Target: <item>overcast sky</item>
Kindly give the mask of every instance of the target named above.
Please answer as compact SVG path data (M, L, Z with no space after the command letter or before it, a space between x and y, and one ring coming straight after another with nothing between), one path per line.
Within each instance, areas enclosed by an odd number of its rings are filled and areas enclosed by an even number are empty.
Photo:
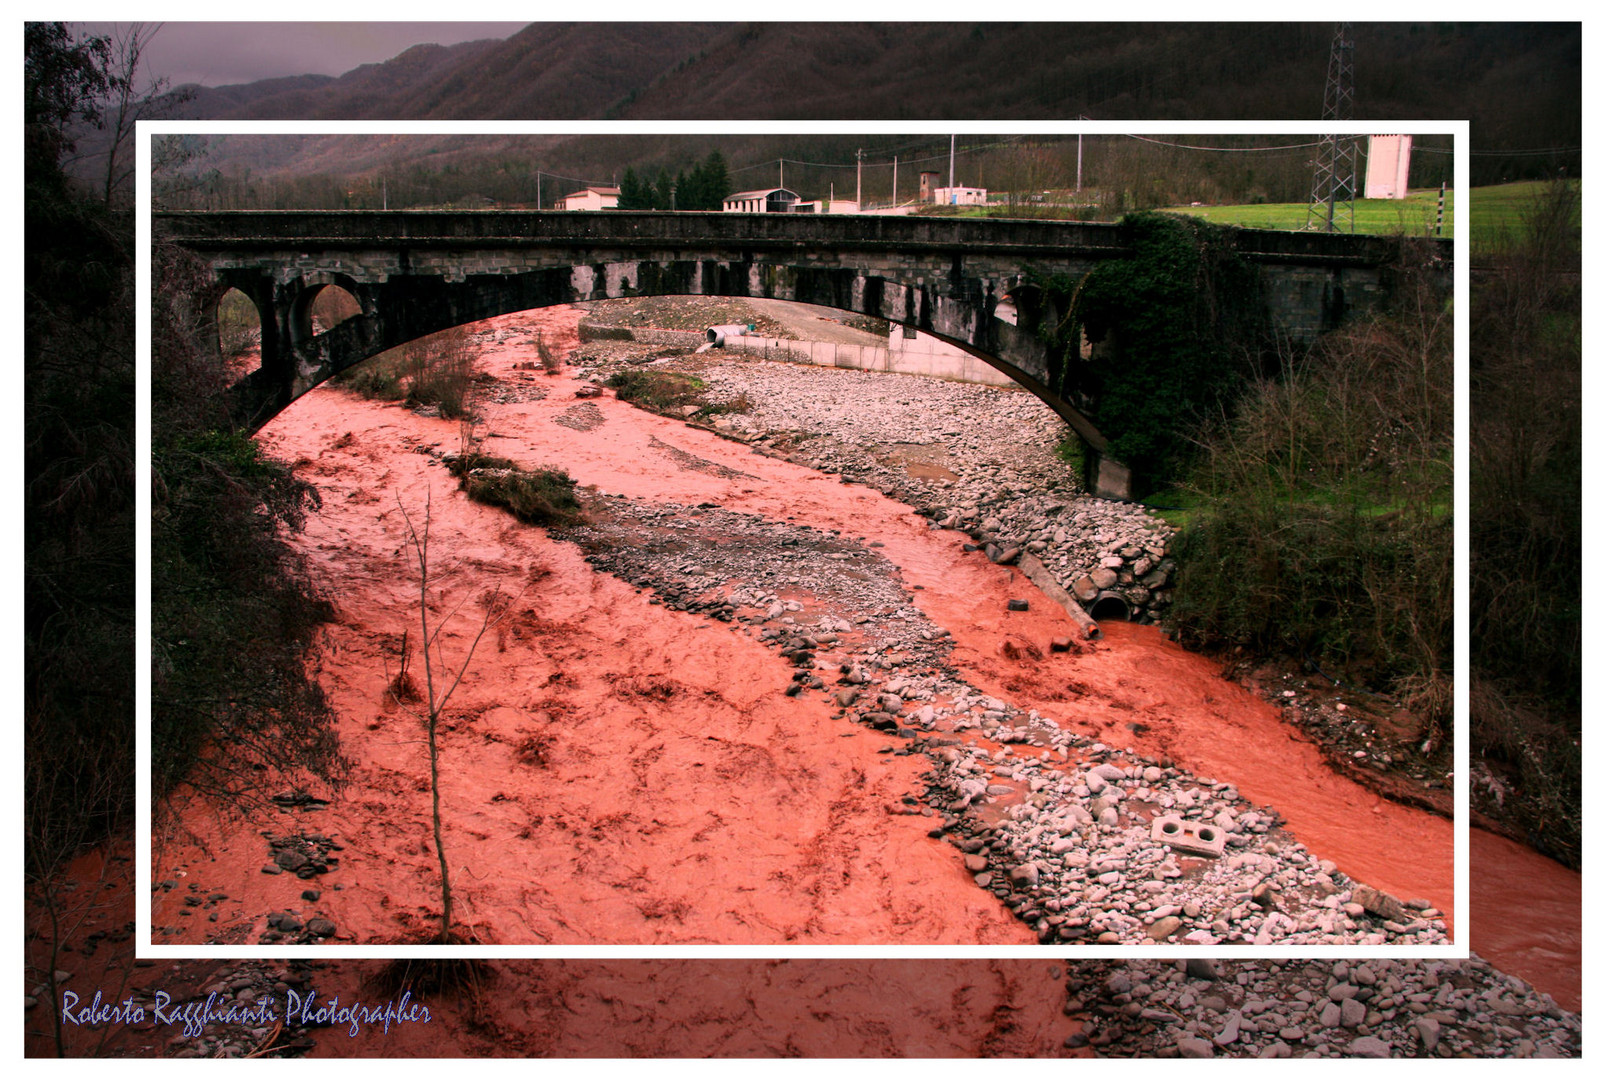
M451 44L483 38L505 38L529 24L509 22L323 22L168 22L162 25L146 52L149 75L168 78L172 87L194 82L213 87L267 78L306 74L340 75L362 64L385 61L418 44ZM84 22L73 27L84 34L112 34L125 24Z

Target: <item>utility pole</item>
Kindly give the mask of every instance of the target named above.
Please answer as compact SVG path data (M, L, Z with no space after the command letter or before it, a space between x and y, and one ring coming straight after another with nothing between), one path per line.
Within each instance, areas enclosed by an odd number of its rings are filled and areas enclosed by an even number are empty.
M542 199L541 180L542 176L541 172L537 169L537 209L539 212L542 208Z
M952 197L952 190L955 184L955 158L956 136L951 134L950 153L950 171L949 178L950 200Z
M382 177L382 209L388 211L388 183L386 178ZM1442 197L1441 202L1442 205Z
M856 182L856 208L862 209L862 167L863 151L860 147L856 152L857 161Z
M1307 212L1306 230L1353 233L1357 166L1357 141L1352 135L1331 133L1322 136L1314 168L1312 189ZM1322 119L1326 121L1347 121L1353 118L1353 42L1348 39L1349 22L1338 23L1331 47Z
M896 194L897 183L898 160L895 154L893 163L892 186L892 204L894 208L898 205Z
M1080 193L1082 189L1083 136L1080 130L1077 137L1077 166L1076 193ZM1091 120L1084 114L1079 114L1077 119L1081 121Z

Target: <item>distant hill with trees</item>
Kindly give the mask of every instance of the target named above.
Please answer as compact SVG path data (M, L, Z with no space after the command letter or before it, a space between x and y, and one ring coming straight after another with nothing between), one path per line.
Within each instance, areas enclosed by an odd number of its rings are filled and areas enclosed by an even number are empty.
M857 119L1016 118L1314 118L1320 115L1332 23L821 23L537 23L504 40L412 48L386 63L365 65L336 78L307 76L216 88L195 88L184 115L210 119L604 119L769 118ZM1550 174L1563 165L1576 174L1581 127L1581 38L1575 23L1475 24L1364 23L1353 26L1357 120L1445 117L1472 121L1476 184ZM668 161L644 160L636 167L672 167Z

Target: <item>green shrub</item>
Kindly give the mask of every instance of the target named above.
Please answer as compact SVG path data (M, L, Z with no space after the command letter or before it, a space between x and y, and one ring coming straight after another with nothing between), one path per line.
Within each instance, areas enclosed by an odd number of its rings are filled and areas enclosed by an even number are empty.
M1571 866L1578 867L1581 853L1582 625L1582 333L1577 182L1556 182L1537 192L1505 244L1480 260L1488 268L1474 279L1471 315L1471 569L1470 637L1473 674L1470 715L1473 757L1510 786L1504 797L1495 801L1474 784L1475 806L1506 823L1530 844Z
M660 412L687 405L700 405L705 384L700 379L680 373L632 368L613 374L605 384L614 389L618 398L649 410Z
M1242 386L1247 362L1264 336L1265 306L1257 272L1232 248L1231 230L1189 218L1157 213L1134 213L1121 219L1122 236L1132 255L1103 262L1079 279L1058 275L1036 280L1050 309L1063 313L1063 320L1041 329L1051 349L1051 381L1069 398L1083 402L1086 413L1110 440L1105 453L1132 469L1136 486L1144 493L1166 485L1183 474L1190 452L1188 434L1200 420L1229 404ZM1083 335L1097 347L1089 361L1079 359Z
M1243 398L1235 415L1202 437L1190 493L1195 502L1173 548L1180 568L1168 624L1186 644L1238 644L1260 653L1301 656L1352 682L1398 696L1430 722L1447 728L1451 711L1453 537L1450 458L1453 421L1451 333L1448 314L1418 310L1414 319L1401 317L1332 335L1308 358L1288 358L1279 377L1258 382Z
M182 784L244 810L263 803L274 787L310 774L334 783L345 773L330 705L307 671L306 655L318 626L333 610L309 585L302 559L286 539L319 504L316 489L264 454L247 434L229 426L218 368L187 315L194 271L184 254L166 251L157 259L152 310L151 587L151 785L158 804Z
M483 458L488 462L498 462L494 465L471 463L462 467L460 486L472 500L485 504L505 508L519 520L528 524L545 526L578 524L585 518L574 492L575 481L562 471L546 470L527 471L517 468L505 459Z
M1179 567L1176 598L1168 619L1182 641L1191 644L1241 644L1258 653L1306 658L1354 683L1407 696L1435 722L1448 724L1452 618L1451 578L1452 524L1449 513L1417 515L1410 521L1402 510L1377 516L1356 505L1324 505L1318 502L1242 503L1219 501L1183 528L1173 548Z

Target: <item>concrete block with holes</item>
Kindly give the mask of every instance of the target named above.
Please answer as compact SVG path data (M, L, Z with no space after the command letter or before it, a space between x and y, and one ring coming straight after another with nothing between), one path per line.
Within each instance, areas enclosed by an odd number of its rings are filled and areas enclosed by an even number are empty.
M1168 845L1177 851L1210 857L1220 857L1223 853L1226 836L1225 831L1213 824L1189 821L1175 815L1167 815L1155 819L1152 824L1151 836L1154 840Z

